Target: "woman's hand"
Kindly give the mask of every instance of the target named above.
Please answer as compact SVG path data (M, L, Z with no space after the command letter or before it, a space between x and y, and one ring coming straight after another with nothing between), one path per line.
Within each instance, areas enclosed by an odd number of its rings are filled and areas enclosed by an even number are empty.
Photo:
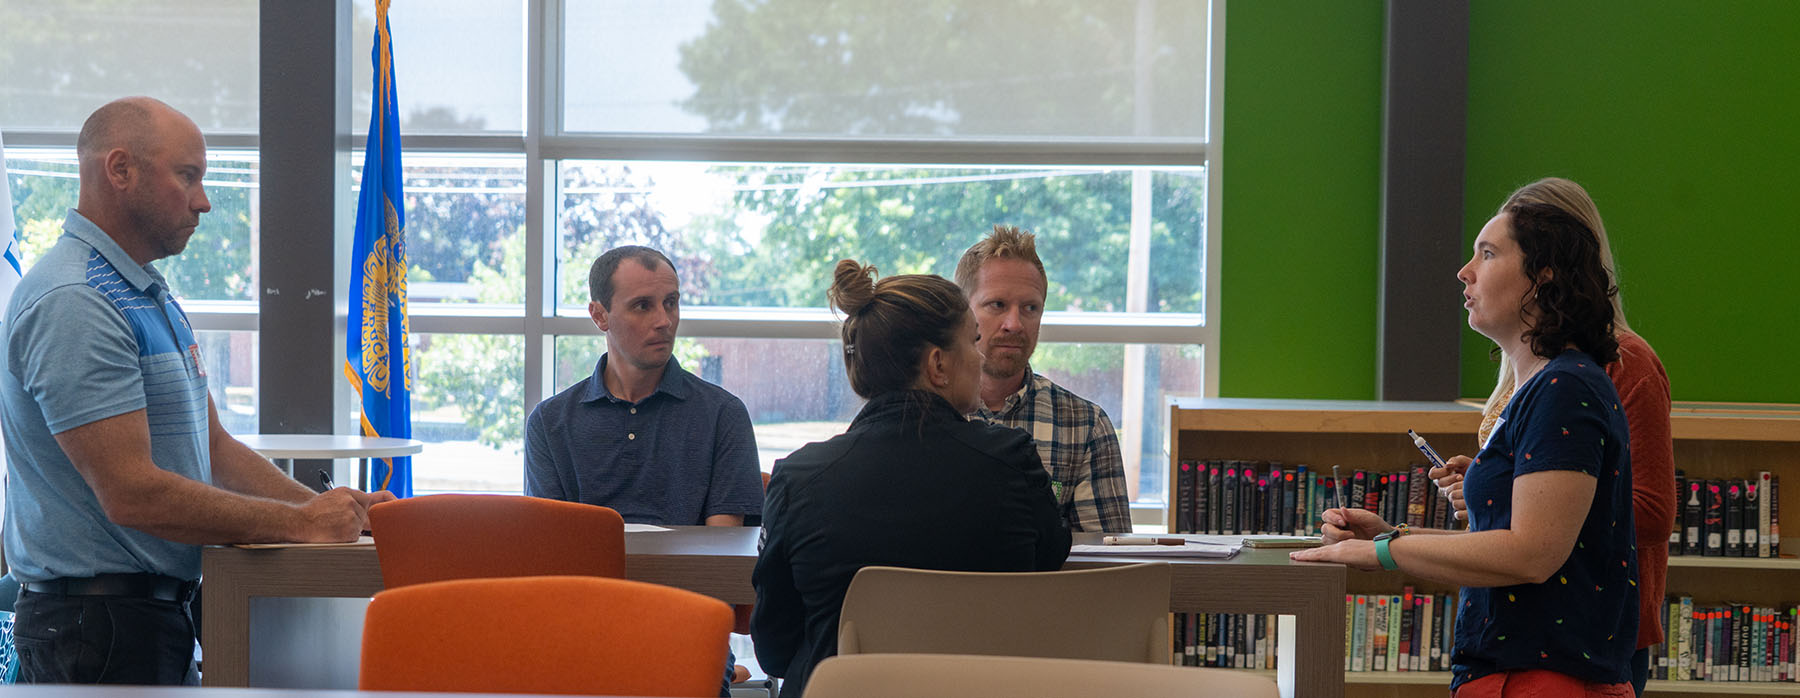
M1466 471L1472 462L1467 456L1458 455L1447 460L1445 467L1433 467L1427 475L1434 480L1441 494L1451 502L1455 520L1467 521L1467 506L1463 493L1463 483Z
M1342 541L1356 539L1370 541L1376 536L1394 528L1376 514L1360 508L1333 508L1322 513L1322 541L1328 546Z
M1321 547L1294 551L1290 553L1290 559L1297 561L1332 562L1343 564L1362 571L1378 571L1382 569L1374 549L1374 543L1364 539L1344 539L1337 543ZM1371 512L1361 512L1379 520Z

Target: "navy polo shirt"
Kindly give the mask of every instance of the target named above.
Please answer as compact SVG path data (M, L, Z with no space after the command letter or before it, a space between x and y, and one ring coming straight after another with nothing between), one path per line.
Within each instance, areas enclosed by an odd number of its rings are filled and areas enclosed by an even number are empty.
M757 450L748 411L736 396L685 371L671 358L654 393L633 404L612 395L603 380L607 357L603 355L591 377L538 404L526 422L525 495L606 506L619 512L626 522L665 525L700 525L711 515L761 515L763 496Z
M1531 473L1554 470L1575 470L1597 478L1596 491L1569 557L1551 578L1540 584L1463 588L1455 629L1452 690L1470 680L1501 671L1549 669L1589 682L1612 684L1630 681L1629 663L1638 635L1639 595L1627 422L1613 383L1597 362L1582 352L1567 349L1517 390L1491 437L1467 471L1464 487L1472 531L1510 529L1514 479Z

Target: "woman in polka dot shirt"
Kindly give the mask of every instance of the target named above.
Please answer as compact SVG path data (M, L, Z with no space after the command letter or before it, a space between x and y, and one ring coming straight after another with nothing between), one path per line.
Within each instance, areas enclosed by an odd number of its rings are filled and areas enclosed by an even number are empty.
M1511 202L1483 227L1475 242L1472 259L1459 271L1470 326L1496 343L1513 367L1516 389L1487 443L1475 457L1463 484L1470 522L1468 532L1406 530L1362 509L1332 509L1324 513L1326 546L1293 553L1295 560L1340 562L1362 570L1396 569L1416 577L1462 586L1455 629L1451 687L1457 698L1527 694L1632 697L1629 665L1639 627L1637 554L1635 550L1628 429L1616 389L1602 367L1617 359L1611 285L1595 234L1568 212L1540 202Z

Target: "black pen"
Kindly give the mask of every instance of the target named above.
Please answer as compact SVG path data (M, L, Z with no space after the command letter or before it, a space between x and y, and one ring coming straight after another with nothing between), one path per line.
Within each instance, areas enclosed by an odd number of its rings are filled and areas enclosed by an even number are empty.
M335 488L334 481L329 471L325 469L321 469L317 471L322 486L328 491Z

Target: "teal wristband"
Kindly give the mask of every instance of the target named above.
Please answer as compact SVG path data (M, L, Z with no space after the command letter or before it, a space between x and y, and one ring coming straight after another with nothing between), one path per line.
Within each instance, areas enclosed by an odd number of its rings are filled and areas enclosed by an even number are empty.
M1385 570L1391 571L1398 569L1398 564L1392 557L1389 547L1392 537L1378 537L1374 542L1376 555L1381 566Z

